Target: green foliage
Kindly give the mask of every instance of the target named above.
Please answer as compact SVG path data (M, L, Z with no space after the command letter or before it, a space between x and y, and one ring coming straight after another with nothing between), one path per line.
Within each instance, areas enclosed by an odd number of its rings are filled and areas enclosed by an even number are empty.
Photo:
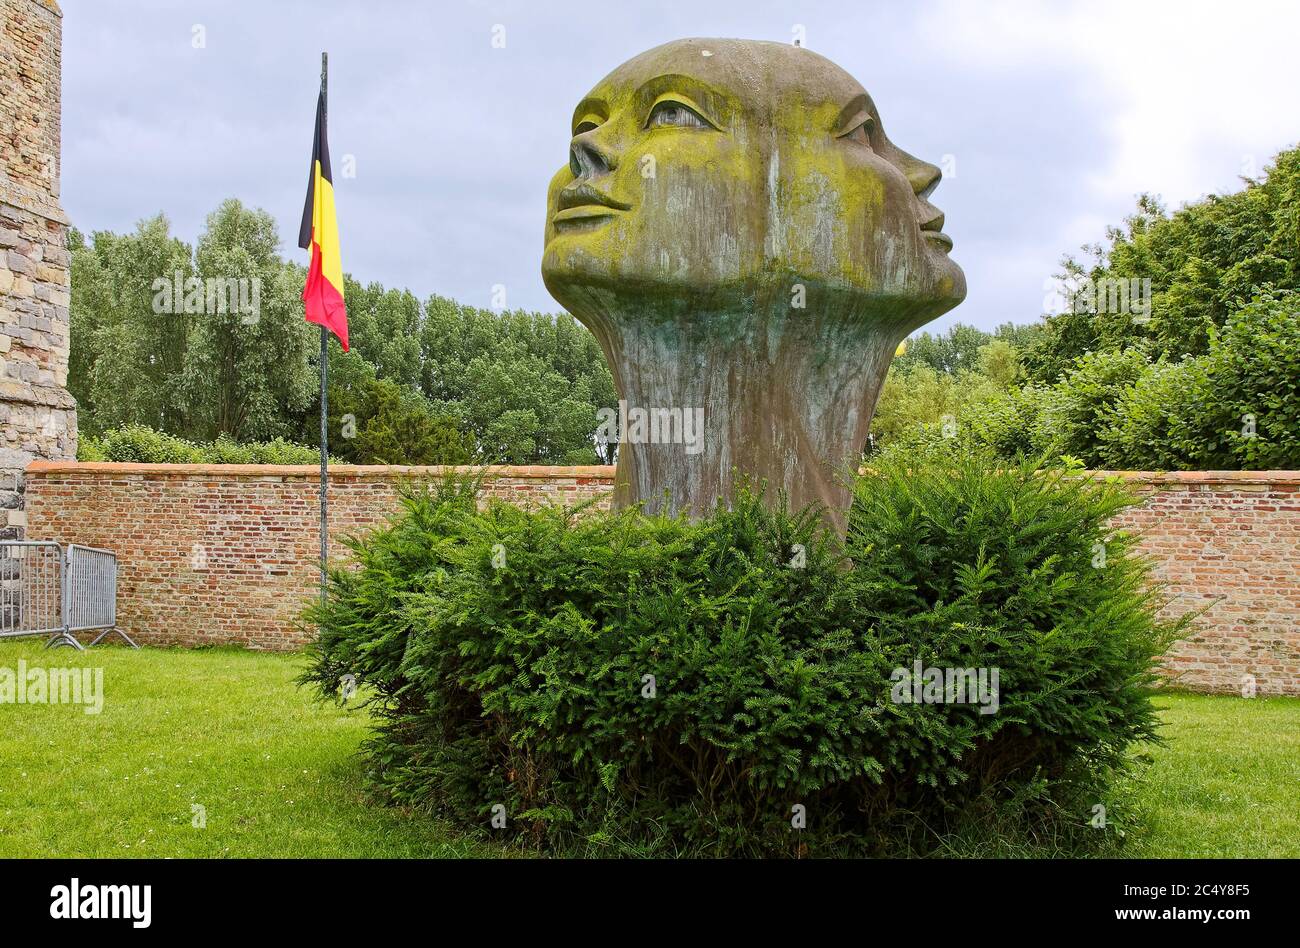
M928 358L899 358L890 366L872 422L872 446L876 450L906 451L920 444L933 444L942 439L960 436L965 440L978 415L984 417L993 406L1007 407L1015 395L1015 385L1021 374L1018 350L1003 338L989 338L965 360L972 368L950 372L934 367ZM990 418L979 422L981 428L992 422ZM908 356L914 351L909 341Z
M1295 469L1300 466L1300 292L1261 295L1230 316L1223 332L1211 331L1209 354L1175 363L1157 363L1117 396L1109 423L1101 433L1100 460L1108 466L1171 469Z
M88 243L77 235L72 263L70 391L78 398L83 431L95 434L120 425L139 424L198 440L208 440L222 434L241 441L289 435L296 429L291 420L310 405L315 375L308 361L315 336L302 318L301 289L304 271L283 263L275 253L279 238L271 215L229 199L210 215L196 252L170 235L168 222L161 216L140 223L133 235L96 232ZM249 311L241 311L231 296L209 294L207 287L223 281L243 281ZM215 281L195 291L185 282L193 279ZM178 281L184 289L178 296L172 288Z
M195 251L196 272L203 277L248 279L261 285L258 312L251 314L228 308L226 312L208 312L190 321L189 344L177 385L187 412L186 434L203 441L223 434L239 442L286 435L293 431L292 418L309 407L319 382L308 359L317 350L318 329L304 321L301 295L306 268L285 264L276 254L279 240L274 219L265 210L245 208L239 201L230 198L209 216Z
M1153 362L1141 345L1089 353L1075 360L1053 385L1030 382L1017 389L996 383L992 350L982 372L937 373L924 364L901 370L891 368L873 427L878 448L897 456L919 449L958 451L985 447L1005 459L1035 458L1052 466L1068 455L1089 468L1126 470L1234 469L1296 469L1300 460L1300 292L1263 293L1229 315L1223 328L1210 327L1206 354Z
M422 356L421 388L440 410L456 418L461 427L471 433L478 447L478 460L491 463L613 463L615 446L593 444L597 410L618 404L611 376L595 338L567 313L552 317L518 311L495 313L461 305L440 297L429 299L421 332Z
M72 272L70 389L79 401L81 430L92 435L124 425L140 424L190 440L205 441L224 435L238 441L279 436L319 441L318 329L304 321L301 299L304 269L279 257L275 225L267 213L229 200L212 213L195 250L171 236L165 217L142 221L134 234L71 234ZM345 279L352 351L346 354L331 340L331 398L348 409L331 412L331 438L341 439L341 414L356 415L360 437L340 449L350 460L409 464L458 462L561 463L612 462L615 446L593 444L598 409L616 405L612 379L593 336L569 315L483 311L434 296L423 304L411 293ZM258 318L234 309L218 312L183 306L188 290L172 300L171 286L195 278L260 280Z
M1048 433L1047 445L1038 444L1054 454L1067 454L1082 459L1086 465L1106 467L1100 454L1104 431L1114 420L1115 405L1124 391L1147 373L1149 366L1144 354L1135 347L1123 350L1094 353L1081 357L1076 364L1052 389L1052 394L1043 403L1044 415L1036 421L1037 430Z
M1224 196L1212 195L1170 215L1154 197L1143 196L1123 227L1110 230L1108 246L1085 247L1092 259L1086 263L1067 258L1064 276L1101 281L1105 279L1151 279L1152 296L1150 319L1144 322L1122 314L1072 311L1048 318L1043 330L1025 352L1030 378L1051 384L1086 353L1140 346L1155 360L1172 362L1209 352L1212 331L1224 328L1230 314L1261 294L1300 289L1300 147L1279 153L1260 180L1247 180L1244 190Z
M346 462L361 464L466 464L473 460L472 438L462 432L451 417L439 413L415 390L390 380L377 378L375 368L353 352L340 352L331 357L329 401L329 441L332 451ZM303 440L319 443L319 424Z
M1130 538L1112 533L1106 523L1132 500L1114 485L994 466L984 457L884 463L860 483L847 550L825 540L812 513L771 512L750 492L698 523L640 514L476 506L473 486L453 483L408 494L401 517L352 546L359 568L332 572L328 604L307 611L320 630L304 680L333 696L349 675L370 694L379 727L368 749L375 782L396 803L431 809L462 825L487 830L496 804L505 807L507 836L552 851L736 854L890 852L925 826L937 831L989 805L1037 824L1054 817L1067 832L1084 824L1106 781L1124 767L1130 744L1155 736L1149 698L1153 660L1182 626L1163 624ZM1000 669L1000 709L987 715L971 704L906 704L893 701L893 675L920 659L926 666ZM807 830L791 829L794 805L806 807ZM1094 568L1099 544L1106 544L1105 568Z
M185 426L183 406L176 404L176 381L182 372L188 341L186 318L153 311L154 280L173 279L178 272L184 281L194 275L190 248L170 235L169 224L162 215L139 223L134 234L94 233L88 241L78 233L70 234L71 264L70 345L68 389L78 402L80 429L91 434L124 424L140 423L163 431Z
M953 374L980 369L982 348L996 341L1019 350L1030 344L1042 327L1036 324L1018 325L1007 323L999 326L993 334L958 322L945 333L933 335L925 330L908 339L905 352L892 363L902 371L923 363L938 372Z
M195 443L139 425L130 425L110 430L99 437L84 435L79 439L78 460L147 463L262 464L294 465L319 463L319 449L277 439L267 442L237 443L223 436L211 443Z

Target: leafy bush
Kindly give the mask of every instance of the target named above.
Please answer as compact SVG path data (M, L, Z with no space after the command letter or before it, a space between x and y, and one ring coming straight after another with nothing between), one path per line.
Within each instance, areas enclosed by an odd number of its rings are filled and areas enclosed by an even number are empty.
M1091 353L1080 358L1052 389L1038 424L1041 430L1050 433L1052 453L1079 457L1088 466L1105 467L1102 450L1104 432L1114 421L1116 405L1125 391L1149 370L1150 365L1144 352L1136 347L1123 350Z
M626 512L526 510L495 503L477 511L473 487L451 483L407 493L401 517L353 545L358 568L332 571L328 604L306 611L319 630L306 680L330 697L350 680L365 689L379 726L368 750L373 778L386 797L486 831L496 811L509 819L502 835L555 851L709 854L879 853L917 846L912 833L960 823L987 806L1067 828L1085 824L1136 742L1154 738L1156 720L1149 701L1153 660L1181 628L1158 620L1145 564L1132 555L1132 540L1106 526L1132 499L1114 485L1023 467L997 470L983 457L882 465L860 482L847 547L825 540L813 512L772 512L751 492L698 523ZM923 667L999 669L998 710L991 715L968 703L896 703L899 672ZM806 830L791 827L796 806L805 808Z
M473 459L473 436L460 430L450 416L436 412L427 400L414 389L389 380L376 378L373 368L350 352L338 361L345 372L337 373L329 395L330 443L348 463L419 465L470 463Z
M1078 359L1054 386L1030 385L958 404L948 438L937 423L914 425L888 447L890 454L905 455L915 450L989 448L1005 459L1039 457L1046 463L1067 454L1094 468L1141 470L1217 469L1292 469L1300 466L1300 293L1262 293L1230 315L1222 331L1210 326L1208 354L1151 362L1141 347L1092 353Z
M1212 404L1204 400L1211 390L1206 373L1205 357L1173 363L1154 363L1128 388L1118 393L1111 419L1100 433L1100 465L1115 469L1154 470L1180 469L1188 466L1190 443L1184 432L1192 418L1201 417ZM1193 449L1191 454L1204 455L1201 451ZM1226 438L1228 430L1225 426L1222 432Z
M1300 293L1262 294L1230 316L1222 333L1211 331L1210 353L1174 364L1153 366L1119 399L1110 428L1102 434L1104 459L1113 465L1184 469L1292 469L1300 467Z
M1263 293L1230 315L1222 332L1210 327L1208 354L1146 364L1138 349L1085 357L1054 389L1041 423L1058 431L1057 449L1082 457L1089 465L1121 469L1292 469L1300 464L1300 293Z
M1208 370L1214 398L1226 420L1228 454L1238 466L1248 469L1300 469L1300 292L1263 293L1230 317L1221 337L1212 338ZM1254 436L1243 436L1243 420L1248 414L1255 419ZM1220 437L1222 428L1213 433Z
M107 461L149 463L266 464L310 464L319 462L319 449L291 443L278 438L268 442L239 444L225 437L218 438L215 442L199 444L138 425L130 425L108 431L101 437L82 436L79 440L78 459L84 461Z

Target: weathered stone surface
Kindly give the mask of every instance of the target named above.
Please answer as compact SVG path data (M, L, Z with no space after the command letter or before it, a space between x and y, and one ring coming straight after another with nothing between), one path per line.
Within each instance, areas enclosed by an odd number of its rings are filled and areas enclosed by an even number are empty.
M77 426L74 401L67 392L69 277L70 256L66 247L68 221L59 204L61 13L53 0L0 0L0 189L0 402L0 483L0 503L4 538L20 537L25 524L19 471L34 458L75 458Z
M887 138L875 105L862 86L836 65L803 47L741 40L693 39L665 44L633 58L596 85L574 112L569 162L550 182L542 273L550 293L597 335L629 413L672 410L700 421L700 437L691 445L684 436L626 426L619 451L616 504L662 505L698 516L729 497L737 472L767 482L771 500L783 489L796 507L821 503L834 530L843 535L850 498L847 478L859 459L886 370L898 343L912 330L957 305L965 296L965 277L948 255L952 243L941 231L944 216L928 201L941 176L939 169L902 151Z

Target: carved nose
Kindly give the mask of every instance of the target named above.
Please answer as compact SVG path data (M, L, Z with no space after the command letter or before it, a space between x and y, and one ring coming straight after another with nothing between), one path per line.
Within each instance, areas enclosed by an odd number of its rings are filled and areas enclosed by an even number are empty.
M934 165L908 156L905 172L910 184L918 197L924 200L929 198L937 187L942 177L942 171Z
M571 144L569 156L569 164L574 177L580 179L598 177L615 169L618 164L617 159L611 150L595 140L595 129L574 138Z

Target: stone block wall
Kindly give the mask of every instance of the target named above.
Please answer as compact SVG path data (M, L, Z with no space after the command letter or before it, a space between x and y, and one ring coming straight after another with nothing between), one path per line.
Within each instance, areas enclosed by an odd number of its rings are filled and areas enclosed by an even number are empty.
M70 257L67 248L68 219L59 204L59 170L61 150L61 13L54 0L0 0L0 307L0 539L22 538L24 529L22 472L31 458L75 458L77 430L75 403L66 390L69 346Z

